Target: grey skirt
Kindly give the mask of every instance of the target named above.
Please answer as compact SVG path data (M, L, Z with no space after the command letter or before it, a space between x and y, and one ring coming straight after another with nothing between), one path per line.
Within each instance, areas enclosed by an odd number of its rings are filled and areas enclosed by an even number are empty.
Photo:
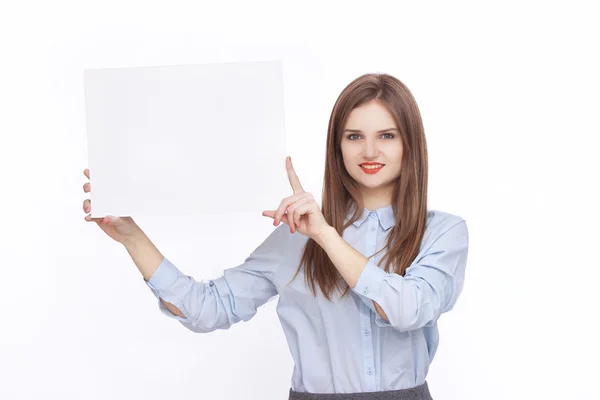
M387 391L371 392L345 393L319 393L297 392L290 389L288 400L340 400L344 399L359 400L433 400L429 391L427 381L423 384L414 388Z

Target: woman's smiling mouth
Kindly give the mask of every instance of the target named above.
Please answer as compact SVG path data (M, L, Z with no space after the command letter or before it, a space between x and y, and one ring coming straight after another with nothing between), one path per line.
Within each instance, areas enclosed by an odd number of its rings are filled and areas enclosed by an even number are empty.
M384 164L376 163L364 163L360 164L360 166L363 171L368 174L374 174L381 170L385 165Z

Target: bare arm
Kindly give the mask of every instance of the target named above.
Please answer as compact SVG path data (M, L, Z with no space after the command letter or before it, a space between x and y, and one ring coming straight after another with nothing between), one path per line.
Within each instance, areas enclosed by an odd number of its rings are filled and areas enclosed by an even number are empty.
M369 260L345 241L337 232L334 228L329 227L325 233L316 239L317 243L325 250L334 265L351 288L354 288L365 266ZM373 301L375 308L380 316L387 321L389 321L386 314L377 302Z
M148 281L160 264L164 257L143 231L140 229L138 233L127 239L122 242L135 264L145 280ZM160 300L167 308L170 312L180 317L184 317L183 313L171 303L165 301L161 298Z

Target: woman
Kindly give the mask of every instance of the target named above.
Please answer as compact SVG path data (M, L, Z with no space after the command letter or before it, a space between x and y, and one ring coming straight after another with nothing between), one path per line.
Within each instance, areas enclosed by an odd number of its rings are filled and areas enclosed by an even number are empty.
M94 220L111 237L124 245L156 297L161 311L194 332L210 332L253 317L259 307L275 295L279 295L277 311L295 363L288 399L432 399L425 378L438 345L437 321L441 314L452 309L463 287L468 247L468 232L465 220L452 214L427 209L427 152L423 126L417 105L407 86L388 74L366 74L351 82L341 93L334 106L329 122L322 208L302 187L288 157L285 164L294 194L283 200L277 210L264 211L263 215L272 219L277 227L249 256L241 265L226 270L219 279L199 282L181 272L161 254L131 218L108 217ZM90 200L84 200L84 210L90 212ZM83 191L90 192L90 185L86 183Z

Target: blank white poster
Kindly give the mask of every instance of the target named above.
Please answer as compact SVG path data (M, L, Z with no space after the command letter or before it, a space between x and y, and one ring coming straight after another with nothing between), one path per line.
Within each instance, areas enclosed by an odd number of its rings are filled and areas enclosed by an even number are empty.
M92 209L92 217L115 216L173 216L228 212L259 212L277 205L290 191L285 166L285 113L282 63L277 61L97 69L86 70L84 75L86 116Z

